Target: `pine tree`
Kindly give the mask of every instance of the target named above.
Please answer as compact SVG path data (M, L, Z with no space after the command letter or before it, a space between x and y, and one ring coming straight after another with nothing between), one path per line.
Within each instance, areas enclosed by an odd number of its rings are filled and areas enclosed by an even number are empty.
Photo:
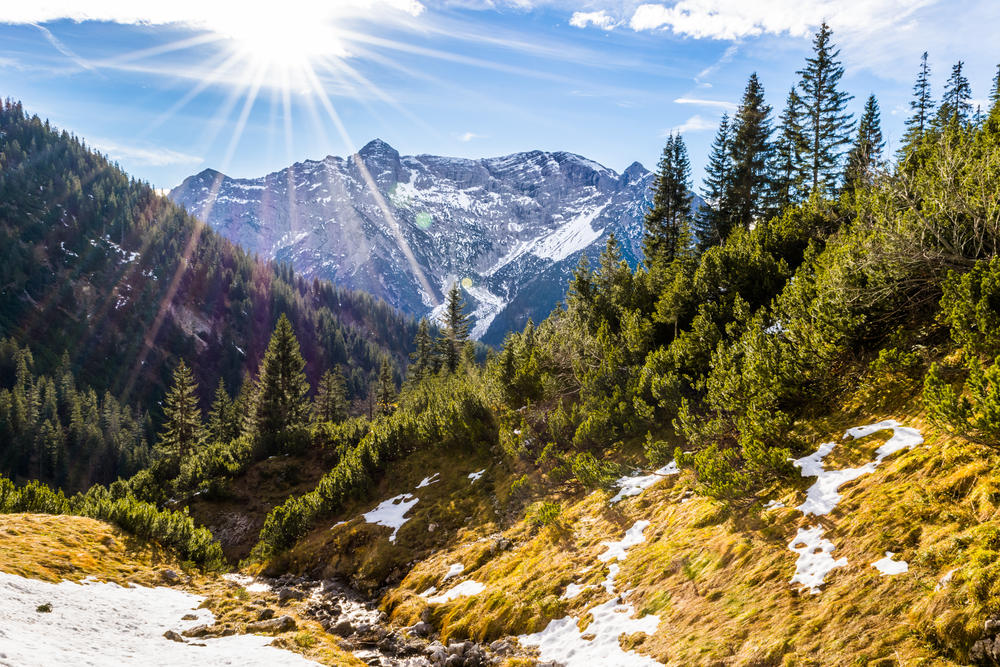
M301 426L307 422L309 385L304 372L305 363L301 355L299 345L288 318L282 314L272 335L259 372L254 419L255 432L269 447L287 430Z
M764 92L755 72L749 78L742 101L734 121L735 129L731 147L732 163L732 176L728 199L733 212L733 223L746 227L762 217L765 209L765 198L769 184L767 168L770 158L770 117L771 107L764 102Z
M190 369L182 359L173 373L173 383L164 400L164 421L157 448L161 455L169 460L174 466L191 454L201 441L203 428L201 411L198 405L197 386Z
M852 191L858 187L869 183L873 172L881 162L885 144L881 130L880 111L876 97L872 93L866 101L863 114L859 122L857 138L848 155L845 173L845 190Z
M644 251L646 264L653 271L660 270L672 261L683 250L681 246L684 227L689 224L692 196L690 189L690 165L685 144L680 135L671 134L668 138L659 163L653 187L654 193L652 205L645 217Z
M333 371L328 370L321 376L313 404L313 415L315 420L321 422L339 422L347 418L348 412L346 380L339 364Z
M992 83L989 99L991 107L996 107L1000 101L1000 65L998 65L997 70Z
M227 443L238 437L240 433L240 417L236 405L227 392L224 381L220 378L208 418L208 434L211 441L219 443Z
M770 215L778 215L787 207L802 200L805 194L805 174L802 168L802 157L807 141L802 125L803 105L796 88L792 87L786 100L786 105L779 119L778 135L774 143L770 168L770 189L768 207Z
M913 97L910 102L912 113L911 117L906 121L906 130L903 137L903 148L901 152L904 154L921 140L930 125L934 103L931 95L930 70L928 63L928 55L926 51L922 54L920 67L916 81L913 88Z
M733 130L728 114L723 114L720 125L714 140L706 169L705 186L703 193L704 204L699 210L695 226L699 247L704 248L721 243L728 236L732 217L729 203L727 199L731 185L732 171L731 145L733 140Z
M955 121L963 125L969 122L972 111L971 96L971 88L968 80L963 73L964 61L959 61L953 66L951 74L947 82L941 105L938 111L938 124L942 126Z
M392 366L388 358L383 358L380 370L375 393L375 405L377 414L389 414L393 409L396 397L396 387L393 375Z
M453 372L458 368L463 345L468 337L468 317L465 313L465 303L461 293L461 289L457 283L453 283L447 297L445 316L446 316L446 329L443 333L444 349L445 355L443 361L449 372Z
M813 41L813 56L807 59L805 67L797 72L801 77L799 87L804 106L803 126L807 140L803 154L810 191L826 195L831 194L835 187L845 146L850 143L853 115L845 112L848 102L853 98L837 88L845 70L838 59L840 51L831 42L832 31L824 20Z
M433 343L429 331L429 325L426 318L422 318L419 323L417 333L414 340L415 351L410 355L412 362L409 368L409 379L416 384L434 372Z

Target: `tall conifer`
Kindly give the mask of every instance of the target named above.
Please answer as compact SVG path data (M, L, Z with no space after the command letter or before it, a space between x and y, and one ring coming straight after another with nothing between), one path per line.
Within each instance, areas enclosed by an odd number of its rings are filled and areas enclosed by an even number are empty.
M307 397L309 386L304 371L305 364L296 338L290 322L286 316L282 314L272 335L262 363L257 383L256 401L254 420L257 434L269 443L289 429L306 424L309 406Z
M646 263L651 271L656 271L673 261L678 254L683 251L682 244L686 242L684 229L689 223L692 199L690 188L690 164L685 143L680 135L671 134L668 138L661 157L653 186L654 193L652 205L644 218L645 230L643 243Z
M727 199L731 185L732 173L732 156L731 149L733 130L728 114L723 114L719 127L712 145L704 181L705 187L702 192L704 203L700 208L694 225L699 247L704 248L721 243L728 236L732 216L729 203Z
M161 454L177 463L192 453L202 440L202 414L198 405L197 386L190 369L182 359L173 373L173 383L164 400L164 421L157 447Z
M845 189L852 190L869 183L873 172L881 162L885 144L881 128L880 111L876 97L872 93L866 101L863 114L859 122L857 137L848 155L845 173Z
M761 217L765 209L765 199L769 183L767 168L770 158L770 117L771 107L764 102L764 90L754 72L749 78L742 101L734 121L735 129L731 147L732 161L732 177L728 200L733 212L733 223L746 227Z

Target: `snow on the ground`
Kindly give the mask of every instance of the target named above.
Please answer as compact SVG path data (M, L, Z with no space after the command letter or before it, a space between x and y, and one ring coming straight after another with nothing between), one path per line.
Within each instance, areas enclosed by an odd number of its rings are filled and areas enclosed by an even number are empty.
M485 589L485 585L479 582L472 580L468 580L458 584L449 590L439 595L427 598L427 603L445 603L460 597L477 595Z
M631 651L623 651L619 643L619 638L622 634L629 635L640 632L651 634L655 632L659 624L659 617L651 615L640 618L632 618L634 611L631 605L621 603L617 597L588 610L593 619L582 633L578 627L578 619L569 616L552 621L540 632L518 637L522 645L537 646L542 660L559 662L569 667L591 667L595 665L613 665L617 667L646 667L660 664L651 658ZM595 636L588 640L583 638L584 634Z
M570 583L559 599L566 600L572 599L578 596L583 592L593 587L592 585L582 585L575 583Z
M878 569L882 576L888 576L901 574L908 572L908 564L904 561L897 561L893 560L894 552L885 551L885 557L872 563L872 567Z
M194 626L214 622L210 611L198 608L204 598L171 588L121 587L115 584L90 581L79 583L65 581L55 584L0 572L0 665L49 665L100 666L123 664L187 667L196 664L252 666L315 665L298 654L269 646L273 637L245 635L196 640L199 645L168 640L163 635L168 630L180 632ZM50 613L38 612L37 608L45 603L51 605ZM195 615L193 620L180 620L187 614Z
M539 647L539 658L545 661L555 661L569 667L591 667L595 665L614 665L618 667L644 667L661 664L646 656L620 648L619 636L639 633L654 634L661 620L655 614L633 619L636 612L633 606L623 601L623 597L616 594L615 579L620 570L618 563L611 562L608 567L609 574L601 585L613 597L606 602L590 608L585 613L591 615L592 620L582 633L578 626L579 618L571 616L552 620L541 632L517 637L522 645ZM635 523L620 541L602 543L609 549L598 557L603 562L625 558L627 549L644 541L643 532L650 522L641 519ZM570 584L561 599L571 599L589 587Z
M806 500L797 507L805 515L828 515L842 499L838 491L841 486L871 472L887 457L904 449L913 448L923 442L923 437L917 429L901 426L896 420L885 420L877 423L847 429L843 438L862 438L884 430L893 430L893 435L875 452L875 459L860 467L837 470L825 470L823 460L836 446L835 442L822 443L814 454L792 461L800 470L803 477L815 476L817 481L808 489ZM834 559L830 554L835 547L830 541L823 538L824 527L818 525L800 530L788 547L799 555L791 583L800 583L814 593L818 593L827 573L835 568L847 565L847 558ZM892 561L887 551L887 557L872 564L884 574L897 574L907 571L907 563L900 561Z
M485 469L475 472L469 474L468 477L472 482L474 482L481 478L484 473L485 473Z
M626 550L645 541L644 531L651 523L645 520L640 520L635 523L625 534L621 540L616 542L603 542L601 545L607 547L606 551L598 556L600 562L605 562L616 559L624 559L626 556Z
M436 472L432 475L424 478L416 487L418 489L422 488L431 484L438 482L439 472Z
M221 578L236 584L242 587L248 592L267 592L273 588L267 583L256 581L254 577L237 573L223 574Z
M846 556L835 560L830 553L835 549L835 545L823 537L824 531L823 526L814 526L806 529L800 528L795 537L789 544L789 549L799 554L796 564L796 570L790 583L799 583L808 589L812 594L818 594L826 576L833 569L846 566L848 562Z
M764 505L764 509L772 509L783 508L785 507L784 503L778 500L773 499Z
M666 476L679 474L679 469L675 461L671 462L659 469L648 475L626 476L620 478L614 483L619 487L619 491L609 502L614 504L627 497L638 495L644 490L652 486L663 479Z
M394 542L399 530L406 522L405 514L420 500L411 494L404 493L384 501L371 511L362 515L367 522L389 527L393 529L388 541Z
M456 563L451 565L441 581L446 581L449 579L459 575L464 571L464 566L460 563Z

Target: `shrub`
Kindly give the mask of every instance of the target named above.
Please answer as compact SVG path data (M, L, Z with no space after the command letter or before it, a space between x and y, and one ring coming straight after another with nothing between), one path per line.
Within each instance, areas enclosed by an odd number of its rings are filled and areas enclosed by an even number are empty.
M531 525L538 527L552 526L558 524L562 509L560 503L544 501L533 504L529 507L526 513L526 518Z
M972 357L966 364L967 378L959 391L945 378L939 364L932 364L925 379L923 396L930 420L948 432L979 444L995 447L1000 446L1000 356L986 369L978 359Z

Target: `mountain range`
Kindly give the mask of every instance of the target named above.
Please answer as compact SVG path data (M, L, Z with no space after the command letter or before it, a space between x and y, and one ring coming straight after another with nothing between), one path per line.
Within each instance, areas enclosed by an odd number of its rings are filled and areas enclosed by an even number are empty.
M621 243L623 256L634 266L642 257L643 217L649 205L654 175L636 161L621 174L573 153L533 151L486 159L449 158L429 155L403 156L383 140L375 139L353 156L302 162L259 178L236 179L209 168L186 179L168 195L230 240L263 257L289 263L304 276L324 279L380 297L409 315L439 316L444 294L455 281L462 285L473 318L472 337L496 345L508 331L521 329L529 317L539 322L563 299L570 274L584 252L594 263L612 232Z

